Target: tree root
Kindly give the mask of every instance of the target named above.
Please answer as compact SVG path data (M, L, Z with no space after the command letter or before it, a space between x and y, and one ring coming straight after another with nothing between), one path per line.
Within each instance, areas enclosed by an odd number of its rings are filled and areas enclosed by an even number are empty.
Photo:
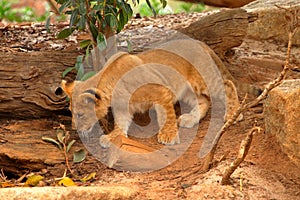
M245 139L243 140L242 140L239 151L237 157L230 165L225 171L225 172L222 177L221 183L222 185L229 184L230 177L241 163L242 162L243 162L250 148L253 136L256 132L260 133L261 132L261 128L259 127L253 127L248 133Z

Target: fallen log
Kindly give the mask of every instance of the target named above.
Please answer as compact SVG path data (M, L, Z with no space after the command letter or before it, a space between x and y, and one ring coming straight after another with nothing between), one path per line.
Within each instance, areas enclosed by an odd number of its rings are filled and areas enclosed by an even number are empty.
M62 52L53 51L49 52L37 52L23 53L25 52L8 53L0 52L0 58L1 62L0 67L0 117L21 118L26 119L50 116L54 113L63 109L67 106L67 101L65 100L65 96L59 87L62 79L62 72L68 67L74 66L78 52Z
M241 7L255 0L180 0L183 1L193 3L203 3L207 5L219 7L236 8Z
M193 38L204 42L212 48L216 53L219 57L223 58L227 52L233 48L241 45L244 39L247 34L248 25L257 19L257 15L247 13L247 11L238 8L238 9L225 10L206 16L195 22L194 22L187 27L179 30L178 31L188 36Z
M13 122L7 125L1 123L0 132L0 168L4 170L5 173L12 174L15 176L22 176L26 170L34 171L38 171L42 169L47 169L47 166L51 166L60 165L64 163L64 156L62 151L56 146L50 143L43 141L41 137L47 137L51 138L56 139L56 133L53 127L58 125L54 122L46 119L38 119L34 120L21 120ZM71 151L78 148L79 143L77 141ZM70 160L72 154L70 152ZM64 169L64 165L62 171L62 173Z
M26 52L8 53L0 52L0 58L1 62L0 67L0 117L21 118L25 119L32 118L47 117L59 112L68 106L64 95L59 87L62 77L62 72L68 67L74 66L78 52L62 52L52 51L50 52ZM222 58L228 50L241 44L247 32L248 23L252 21L253 17L244 10L240 9L232 9L223 11L209 15L191 24L189 27L179 30L181 32L196 39L204 41Z

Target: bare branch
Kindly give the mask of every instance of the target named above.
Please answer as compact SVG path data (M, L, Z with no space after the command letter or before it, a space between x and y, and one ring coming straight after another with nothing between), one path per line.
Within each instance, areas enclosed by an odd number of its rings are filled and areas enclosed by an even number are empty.
M248 133L246 137L241 143L237 158L235 159L225 171L225 172L222 177L221 183L222 185L229 184L229 181L230 177L241 163L242 162L243 162L250 148L253 136L256 132L259 133L261 132L261 128L259 127L253 127Z

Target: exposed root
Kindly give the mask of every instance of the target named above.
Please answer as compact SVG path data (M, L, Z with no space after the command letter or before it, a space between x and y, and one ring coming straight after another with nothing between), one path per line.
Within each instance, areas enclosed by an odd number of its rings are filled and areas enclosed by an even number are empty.
M230 177L241 163L242 162L243 162L250 148L253 136L256 132L260 133L261 132L261 128L259 127L253 127L248 133L245 139L243 140L242 140L239 151L237 157L230 165L225 171L222 177L221 183L222 185L229 184Z

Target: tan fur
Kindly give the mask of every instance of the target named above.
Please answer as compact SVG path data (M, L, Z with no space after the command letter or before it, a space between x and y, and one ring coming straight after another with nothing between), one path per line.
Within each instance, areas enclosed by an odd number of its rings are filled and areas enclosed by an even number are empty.
M90 132L95 123L106 115L110 106L114 109L115 128L111 133L106 136L102 136L101 141L102 146L106 146L108 141L114 137L121 134L127 136L127 131L132 119L133 114L137 112L145 112L153 106L157 113L158 122L160 129L157 137L159 142L165 144L172 144L179 143L178 131L177 124L182 127L191 128L200 121L206 114L210 105L210 101L208 88L202 76L198 72L196 67L186 60L185 53L168 51L175 44L184 45L189 49L192 48L190 41L183 40L176 43L172 42L158 49L154 49L137 55L132 55L125 53L119 53L109 60L106 66L94 76L86 81L82 82L77 81L70 83L62 82L62 87L65 92L70 98L70 107L77 130L87 134ZM199 50L199 58L211 65L216 65L224 80L225 91L227 96L226 101L228 109L226 118L236 110L239 104L235 83L238 83L231 75L216 55L204 43L192 41L195 48ZM191 111L180 116L177 122L173 104L178 100L184 101L193 108ZM154 82L135 88L134 84L142 80L149 80L154 80ZM126 95L131 97L127 109ZM135 70L139 70L136 75L131 75ZM176 73L169 73L168 68ZM216 77L211 77L211 83ZM164 66L168 66L164 72ZM209 76L214 76L212 72Z

